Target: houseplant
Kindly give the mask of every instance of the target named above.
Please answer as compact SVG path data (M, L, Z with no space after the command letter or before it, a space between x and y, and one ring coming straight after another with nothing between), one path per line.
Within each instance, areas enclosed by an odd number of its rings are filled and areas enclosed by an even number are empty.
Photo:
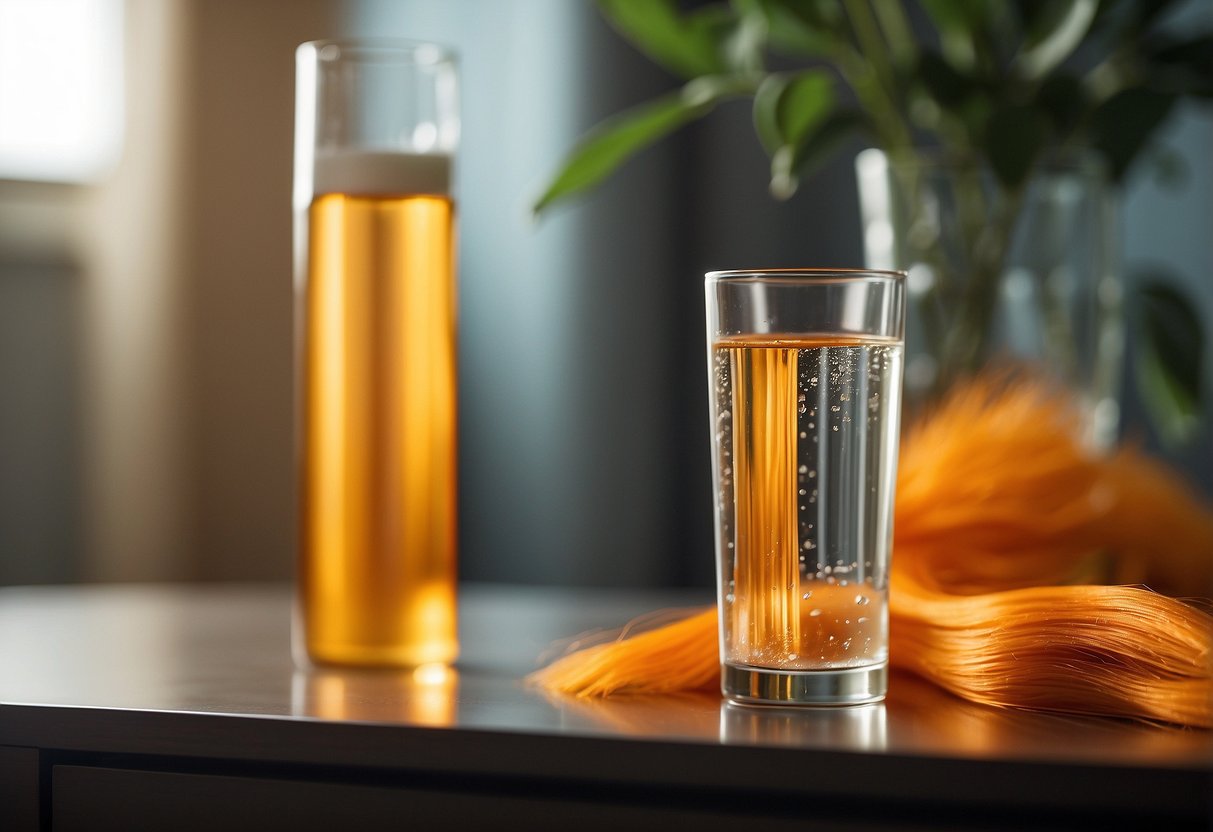
M673 0L599 0L600 10L625 39L685 82L679 89L609 119L583 137L535 205L537 213L596 185L636 152L711 112L723 100L752 99L755 131L771 159L771 192L786 198L801 180L857 134L908 171L941 157L955 167L950 186L971 202L959 212L970 221L959 237L976 265L957 278L963 289L944 295L938 281L926 298L954 316L943 324L952 335L938 353L940 383L978 368L991 355L987 324L1000 297L1009 247L1034 179L1058 159L1082 152L1097 159L1112 187L1120 185L1135 162L1150 155L1150 140L1180 99L1213 97L1213 32L1166 34L1159 23L1176 4L1167 0L1026 0L1022 2L927 0L741 0L684 10ZM1204 341L1197 317L1168 281L1151 279L1132 300L1130 320L1140 335L1135 364L1148 404L1167 434L1180 438L1198 426ZM902 181L912 205L918 204L915 182ZM1155 163L1164 171L1168 160L1155 156ZM977 211L975 203L999 207Z

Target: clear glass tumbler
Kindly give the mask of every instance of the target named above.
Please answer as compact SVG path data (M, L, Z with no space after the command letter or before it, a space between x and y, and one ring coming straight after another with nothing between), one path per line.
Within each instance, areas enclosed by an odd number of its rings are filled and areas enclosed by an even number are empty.
M837 270L714 271L706 276L708 353L723 693L742 703L842 705L879 701L887 690L888 577L901 402L905 307L905 273Z
M433 44L381 41L322 41L304 44L298 49L294 200L299 534L296 657L320 663L407 666L454 661L458 651L456 632L456 348L455 207L452 195L453 161L459 138L456 65L450 52Z

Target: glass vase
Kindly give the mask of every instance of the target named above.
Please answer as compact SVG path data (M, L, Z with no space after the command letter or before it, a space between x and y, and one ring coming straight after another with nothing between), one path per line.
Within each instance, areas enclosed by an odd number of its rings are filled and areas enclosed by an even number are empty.
M905 395L910 417L961 380L996 365L1037 376L1073 394L1087 416L1087 439L1098 448L1114 443L1119 427L1119 387L1123 354L1120 281L1113 235L1117 208L1098 158L1080 154L1043 161L1021 187L1007 187L981 162L926 154L891 157L878 150L865 150L856 160L867 267L875 269L902 269L908 271Z

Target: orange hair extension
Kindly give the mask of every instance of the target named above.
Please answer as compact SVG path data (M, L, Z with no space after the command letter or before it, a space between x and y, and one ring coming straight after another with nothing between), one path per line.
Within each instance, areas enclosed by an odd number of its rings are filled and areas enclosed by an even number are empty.
M1056 711L1141 718L1202 727L1213 727L1213 683L1210 678L1210 616L1168 597L1137 588L1109 586L1038 587L962 597L928 593L897 575L891 585L890 663L916 673L969 700L986 704Z
M662 693L705 688L719 683L720 669L717 641L715 608L709 608L671 624L637 635L590 647L568 655L532 675L529 680L550 690L586 696L604 696L620 692Z
M1213 577L1213 516L1162 466L1131 449L1104 458L1086 451L1077 440L1079 418L1061 399L1029 384L998 379L974 382L955 393L933 417L921 423L903 442L896 506L896 536L890 592L891 660L972 701L995 705L1134 717L1213 728L1213 615L1143 588L1065 585L1105 578L1110 554L1118 579L1144 580L1175 594L1205 594ZM547 689L582 695L604 695L615 692L660 692L714 686L719 676L715 609L639 636L568 655L531 677Z

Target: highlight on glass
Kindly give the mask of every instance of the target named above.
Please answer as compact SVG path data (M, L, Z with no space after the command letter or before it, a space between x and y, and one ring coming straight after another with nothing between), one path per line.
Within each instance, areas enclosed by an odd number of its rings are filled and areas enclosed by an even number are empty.
M706 276L708 356L723 693L736 702L837 705L880 701L887 691L889 562L900 415L905 308L905 273L840 270L713 271Z
M300 45L297 54L296 148L294 174L298 497L298 609L295 646L297 659L325 663L404 666L453 661L458 651L456 628L456 328L454 160L459 141L458 78L454 56L434 44L385 41L319 41Z

